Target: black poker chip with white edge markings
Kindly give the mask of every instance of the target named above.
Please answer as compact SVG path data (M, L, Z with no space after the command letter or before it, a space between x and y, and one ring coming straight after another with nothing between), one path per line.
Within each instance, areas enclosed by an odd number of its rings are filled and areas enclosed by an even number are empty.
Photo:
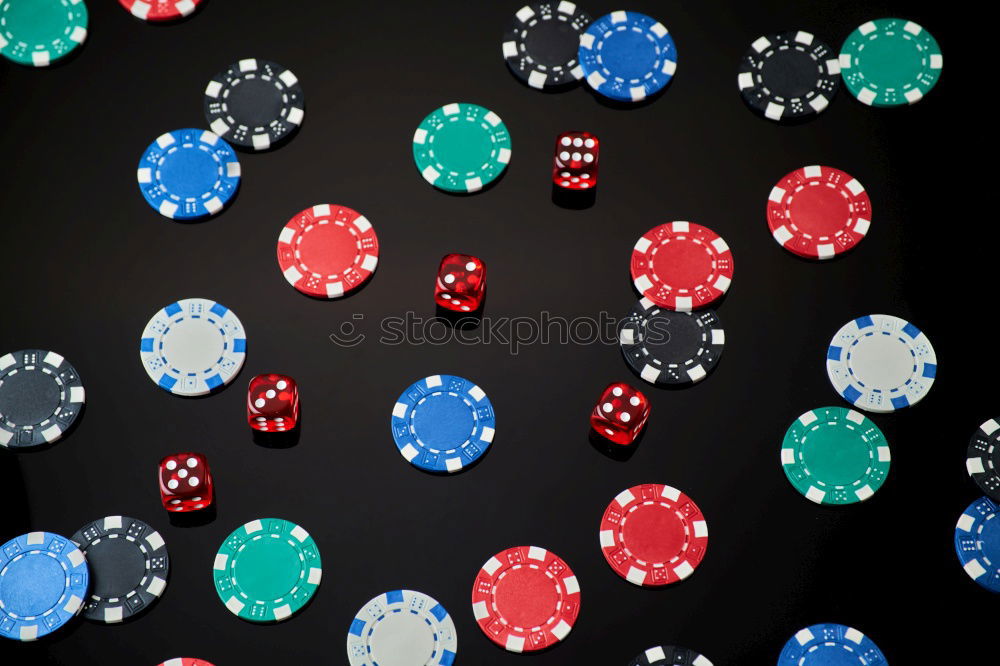
M29 349L0 355L0 448L24 450L55 442L60 439L79 417L85 402L85 389L75 368L60 354L46 350Z
M84 553L90 570L91 580L91 592L83 607L82 615L89 620L108 623L122 622L147 610L164 592L169 578L169 558L165 541L157 531L143 521L125 516L108 516L83 526L71 538Z
M658 646L647 649L629 662L628 666L714 666L710 660L694 650L675 646Z
M967 451L966 467L970 476L984 493L996 502L1000 502L1000 416L983 422L970 440Z
M536 89L550 89L566 86L582 79L583 73L578 57L580 37L592 21L591 17L573 2L557 1L529 3L516 12L503 36L502 47L503 56L512 73L523 82Z
M648 383L661 386L695 383L705 378L719 363L725 342L725 333L718 315L711 308L692 312L678 312L660 308L649 299L641 298L619 327L619 345L626 360L632 370Z

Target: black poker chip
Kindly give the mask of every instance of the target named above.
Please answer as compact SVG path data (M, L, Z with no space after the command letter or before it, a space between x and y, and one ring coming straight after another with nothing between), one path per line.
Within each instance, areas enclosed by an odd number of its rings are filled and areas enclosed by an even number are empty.
M825 110L839 89L841 77L838 55L831 47L807 31L794 30L764 35L754 41L740 62L738 77L738 86L743 99L753 110L773 121L800 120L813 116Z
M718 315L712 309L704 309L694 312L679 312L660 308L650 300L643 298L638 301L619 328L619 346L630 368L645 381L655 385L674 385L696 383L705 378L719 363L725 342L725 333Z
M299 81L292 71L279 64L261 59L249 58L238 61L212 79L207 85L204 95L204 108L205 116L211 130L234 146L251 151L265 151L287 140L302 124L304 117L304 93Z
M982 491L986 495L996 502L1000 502L1000 417L988 420L981 424L970 440L967 451L966 467L969 474Z
M20 451L58 441L77 419L85 403L85 389L75 368L58 353L30 348L0 356L0 446Z
M85 554L91 577L91 592L83 607L82 615L89 620L108 623L121 622L145 611L161 596L167 585L169 573L169 559L166 544L159 533L143 521L125 516L108 516L81 527L71 538Z
M583 74L578 57L580 36L592 22L591 17L574 3L566 1L529 3L517 11L503 37L502 48L503 55L512 73L525 83L536 89L549 89L568 85L580 80Z
M656 646L646 650L630 661L628 666L713 666L710 660L694 650L675 646Z

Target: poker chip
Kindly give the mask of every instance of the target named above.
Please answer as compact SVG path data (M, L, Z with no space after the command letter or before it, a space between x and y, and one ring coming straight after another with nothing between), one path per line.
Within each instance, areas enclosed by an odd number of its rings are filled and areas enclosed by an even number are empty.
M799 631L784 645L777 666L866 666L886 663L886 658L873 641L858 630L844 625L829 623L823 623L810 626Z
M430 596L412 590L396 590L379 595L368 602L358 613L351 624L347 638L347 652L350 666L451 666L455 661L457 649L457 635L454 622L444 607Z
M870 199L864 187L846 172L831 167L819 166L807 166L787 174L770 192L767 207L767 223L776 242L788 251L805 258L825 260L852 249L868 233L872 215Z
M969 505L958 521L955 531L955 550L965 571L977 584L994 593L1000 593L1000 519L998 505L988 497L983 497Z
M88 10L84 0L0 0L0 54L17 64L45 67L67 56L84 42L87 36Z
M501 175L512 157L511 136L498 114L479 105L468 103L450 103L432 112L421 121L413 136L413 153L416 166L426 181L444 191L455 193L473 193L481 190Z
M624 102L638 102L661 91L671 80L676 70L677 52L674 41L663 24L644 14L631 11L615 11L594 21L580 37L579 60L588 85L598 93L612 100Z
M141 192L149 205L167 218L185 221L197 220L214 215L222 210L236 194L241 180L241 167L235 153L227 143L212 132L198 129L182 129L166 133L157 138L142 155L137 171L137 179Z
M644 651L629 662L629 666L712 666L712 662L696 651L681 647L673 646L656 646Z
M879 107L890 107L916 103L934 87L940 76L943 64L943 58L937 42L931 34L916 23L898 18L884 18L863 23L846 38L839 56L841 73L847 89L863 104Z
M109 516L83 526L73 535L72 540L85 554L91 573L91 590L81 614L87 619L107 623L118 623L145 612L162 594L166 587L169 575L169 557L165 542L159 533L143 521L125 516Z
M633 248L630 267L634 285L638 292L660 307L683 312L687 312L707 306L722 296L730 286L734 269L733 257L729 247L721 237L706 227L688 221L674 221L655 227L640 237Z
M519 653L545 649L565 639L572 629L580 611L580 588L576 576L566 562L551 552L536 546L519 546L504 550L490 558L478 572L472 591L472 605L474 616L479 626L490 640L509 651Z
M738 87L745 102L754 110L770 120L778 121L803 119L818 114L826 109L838 90L840 83L840 63L832 48L809 32L792 30L764 35L755 40L740 61L738 76Z
M195 658L183 657L169 659L159 664L158 666L214 666L213 664L205 660Z
M247 339L242 324L236 314L221 304L203 298L187 298L167 305L151 318L144 329L140 342L140 358L151 380L166 391L183 396L201 396L219 389L231 382L239 372L245 360Z
M620 492L608 506L601 519L599 539L604 557L615 572L629 582L641 586L662 586L686 579L694 572L704 557L708 542L708 527L700 509L689 497L675 488L661 484L642 484Z
M564 86L582 78L583 72L578 60L578 49L581 35L591 21L591 17L573 2L561 0L557 2L539 2L528 4L518 10L503 37L502 50L506 63L515 76L533 88L542 89Z
M972 437L968 446L966 464L967 470L970 476L984 493L996 502L1000 502L1000 418L994 418L984 422Z
M61 628L80 612L88 589L90 577L88 565L83 553L69 540L59 535L46 532L31 532L7 541L0 549L0 636L14 640L31 641L49 634Z
M278 263L285 278L296 290L311 296L333 299L341 297L360 287L374 272L378 263L379 251L378 238L369 220L350 208L334 204L320 204L299 212L286 225L280 233L277 246Z
M0 447L22 450L58 441L77 419L85 404L85 389L75 368L58 353L44 350L23 350L0 356Z
M871 412L885 413L913 405L920 401L930 389L935 379L937 364L935 352L929 340L917 327L902 319L891 315L874 314L857 318L844 325L831 340L826 359L827 374L834 387L843 398L858 408Z
M266 60L250 58L238 61L212 79L207 86L204 95L204 114L211 130L237 147L254 151L265 151L285 141L301 126L304 118L304 93L296 76L282 65Z
M704 379L719 363L725 342L725 333L719 318L713 310L707 309L697 313L679 312L659 308L649 298L641 298L624 320L619 332L619 346L630 368L646 382L660 386L695 383Z
M391 426L393 437L401 455L414 466L428 472L454 473L466 468L484 455L494 439L496 422L493 406L484 391L477 385L461 377L449 375L433 375L411 384L400 396L392 409Z
M318 546L305 529L291 522L275 518L261 518L249 522L236 529L224 541L216 555L213 570L214 583L217 594L229 611L241 618L258 623L282 621L300 611L311 599L317 590L322 578L322 563Z
M193 13L202 0L119 0L120 4L133 15L138 18L152 22L169 21L188 16Z
M805 412L794 421L785 433L780 455L784 472L795 489L808 499L819 504L849 504L867 500L882 486L888 473L891 459L888 443L880 429L870 420L857 411L841 407L823 407Z

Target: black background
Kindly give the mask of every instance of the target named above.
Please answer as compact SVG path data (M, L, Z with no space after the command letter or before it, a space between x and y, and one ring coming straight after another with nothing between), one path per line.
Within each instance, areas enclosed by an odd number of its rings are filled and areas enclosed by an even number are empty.
M718 664L774 664L785 641L802 626L827 621L853 625L873 637L892 663L981 663L996 625L996 600L966 577L952 550L954 521L979 493L964 471L965 443L980 422L996 414L994 333L988 328L996 222L975 207L994 196L989 159L974 168L966 156L985 147L981 128L963 114L984 106L962 82L967 46L939 2L924 13L908 3L631 2L668 25L680 49L678 74L663 98L637 109L611 109L584 89L544 95L515 81L500 56L501 34L520 2L295 2L211 0L191 19L169 27L142 24L110 0L92 0L89 42L67 63L42 71L0 62L2 352L34 347L59 350L80 370L89 403L75 433L48 451L0 456L4 509L0 541L32 529L71 534L87 521L118 512L146 519L166 537L174 566L165 596L150 612L120 627L79 622L38 643L0 645L16 664L153 664L174 656L198 656L219 664L346 664L344 638L355 611L380 592L407 586L433 595L449 609L459 630L459 664L622 664L650 645L676 643L697 648ZM630 247L647 228L672 219L693 219L721 233L735 252L735 283L719 310L728 336L722 364L705 382L681 392L655 389L632 377L614 345L529 345L514 357L504 345L378 345L378 320L410 311L433 315L432 282L437 260L448 251L472 252L489 264L488 317L624 315L635 300L627 272ZM828 509L808 502L786 481L777 455L784 430L801 411L841 402L826 378L823 354L832 334L850 318L873 312L900 315L924 329L936 347L941 371L932 392L915 408L873 418L892 444L893 466L884 487L865 504ZM942 80L922 103L903 109L871 110L842 90L828 111L810 124L786 128L754 116L742 103L735 84L737 60L759 33L806 28L835 47L865 20L894 15L915 19L934 33L947 57ZM173 223L146 206L135 182L135 167L145 146L166 130L203 126L202 91L209 78L238 58L275 59L297 73L308 97L305 125L290 145L266 154L241 154L244 183L232 208L203 224ZM468 599L476 570L494 552L516 544L540 544L567 559L582 584L582 614L566 642L540 655L514 656L490 644L474 622ZM256 626L233 617L216 598L209 571L222 538L247 520L268 515L295 520L312 533L323 551L324 581L313 603L296 618L275 626ZM604 562L597 539L599 517L616 492L642 482L666 482L688 492L704 511L711 533L707 557L692 579L665 589L645 590L621 581ZM137 357L138 338L148 318L170 301L193 296L216 299L236 311L249 333L249 356L241 376L218 396L188 400L169 395L149 381ZM498 412L498 435L483 464L451 478L429 476L404 463L391 440L388 417L397 395L412 381L435 372L465 375L486 389ZM854 253L823 265L797 260L771 240L763 215L770 187L789 170L816 163L842 167L866 185L874 204L873 228ZM282 279L274 257L278 230L300 208L327 201L355 207L373 220L382 246L374 279L352 299L327 302L302 297ZM426 113L452 100L480 103L501 115L513 137L512 165L497 187L472 197L447 196L424 183L411 162L411 133ZM161 455L193 448L209 455L218 489L218 516L207 526L175 528L159 505L154 468ZM615 379L639 384L654 404L647 433L631 461L611 461L588 443L587 415L603 385ZM262 371L287 372L301 382L305 420L298 445L276 450L255 444L243 416L246 381ZM578 212L553 206L548 176L555 134L578 127L602 138L601 183L595 206ZM327 336L358 312L369 341L351 350L335 346ZM594 0L584 5L594 17L621 7Z

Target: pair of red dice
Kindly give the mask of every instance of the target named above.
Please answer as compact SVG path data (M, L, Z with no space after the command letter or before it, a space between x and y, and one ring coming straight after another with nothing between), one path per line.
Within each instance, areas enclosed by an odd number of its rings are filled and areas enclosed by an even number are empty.
M639 436L647 421L651 410L650 404L645 394L625 383L617 382L609 385L605 388L590 416L590 423L595 432L617 444L625 446L632 444Z

